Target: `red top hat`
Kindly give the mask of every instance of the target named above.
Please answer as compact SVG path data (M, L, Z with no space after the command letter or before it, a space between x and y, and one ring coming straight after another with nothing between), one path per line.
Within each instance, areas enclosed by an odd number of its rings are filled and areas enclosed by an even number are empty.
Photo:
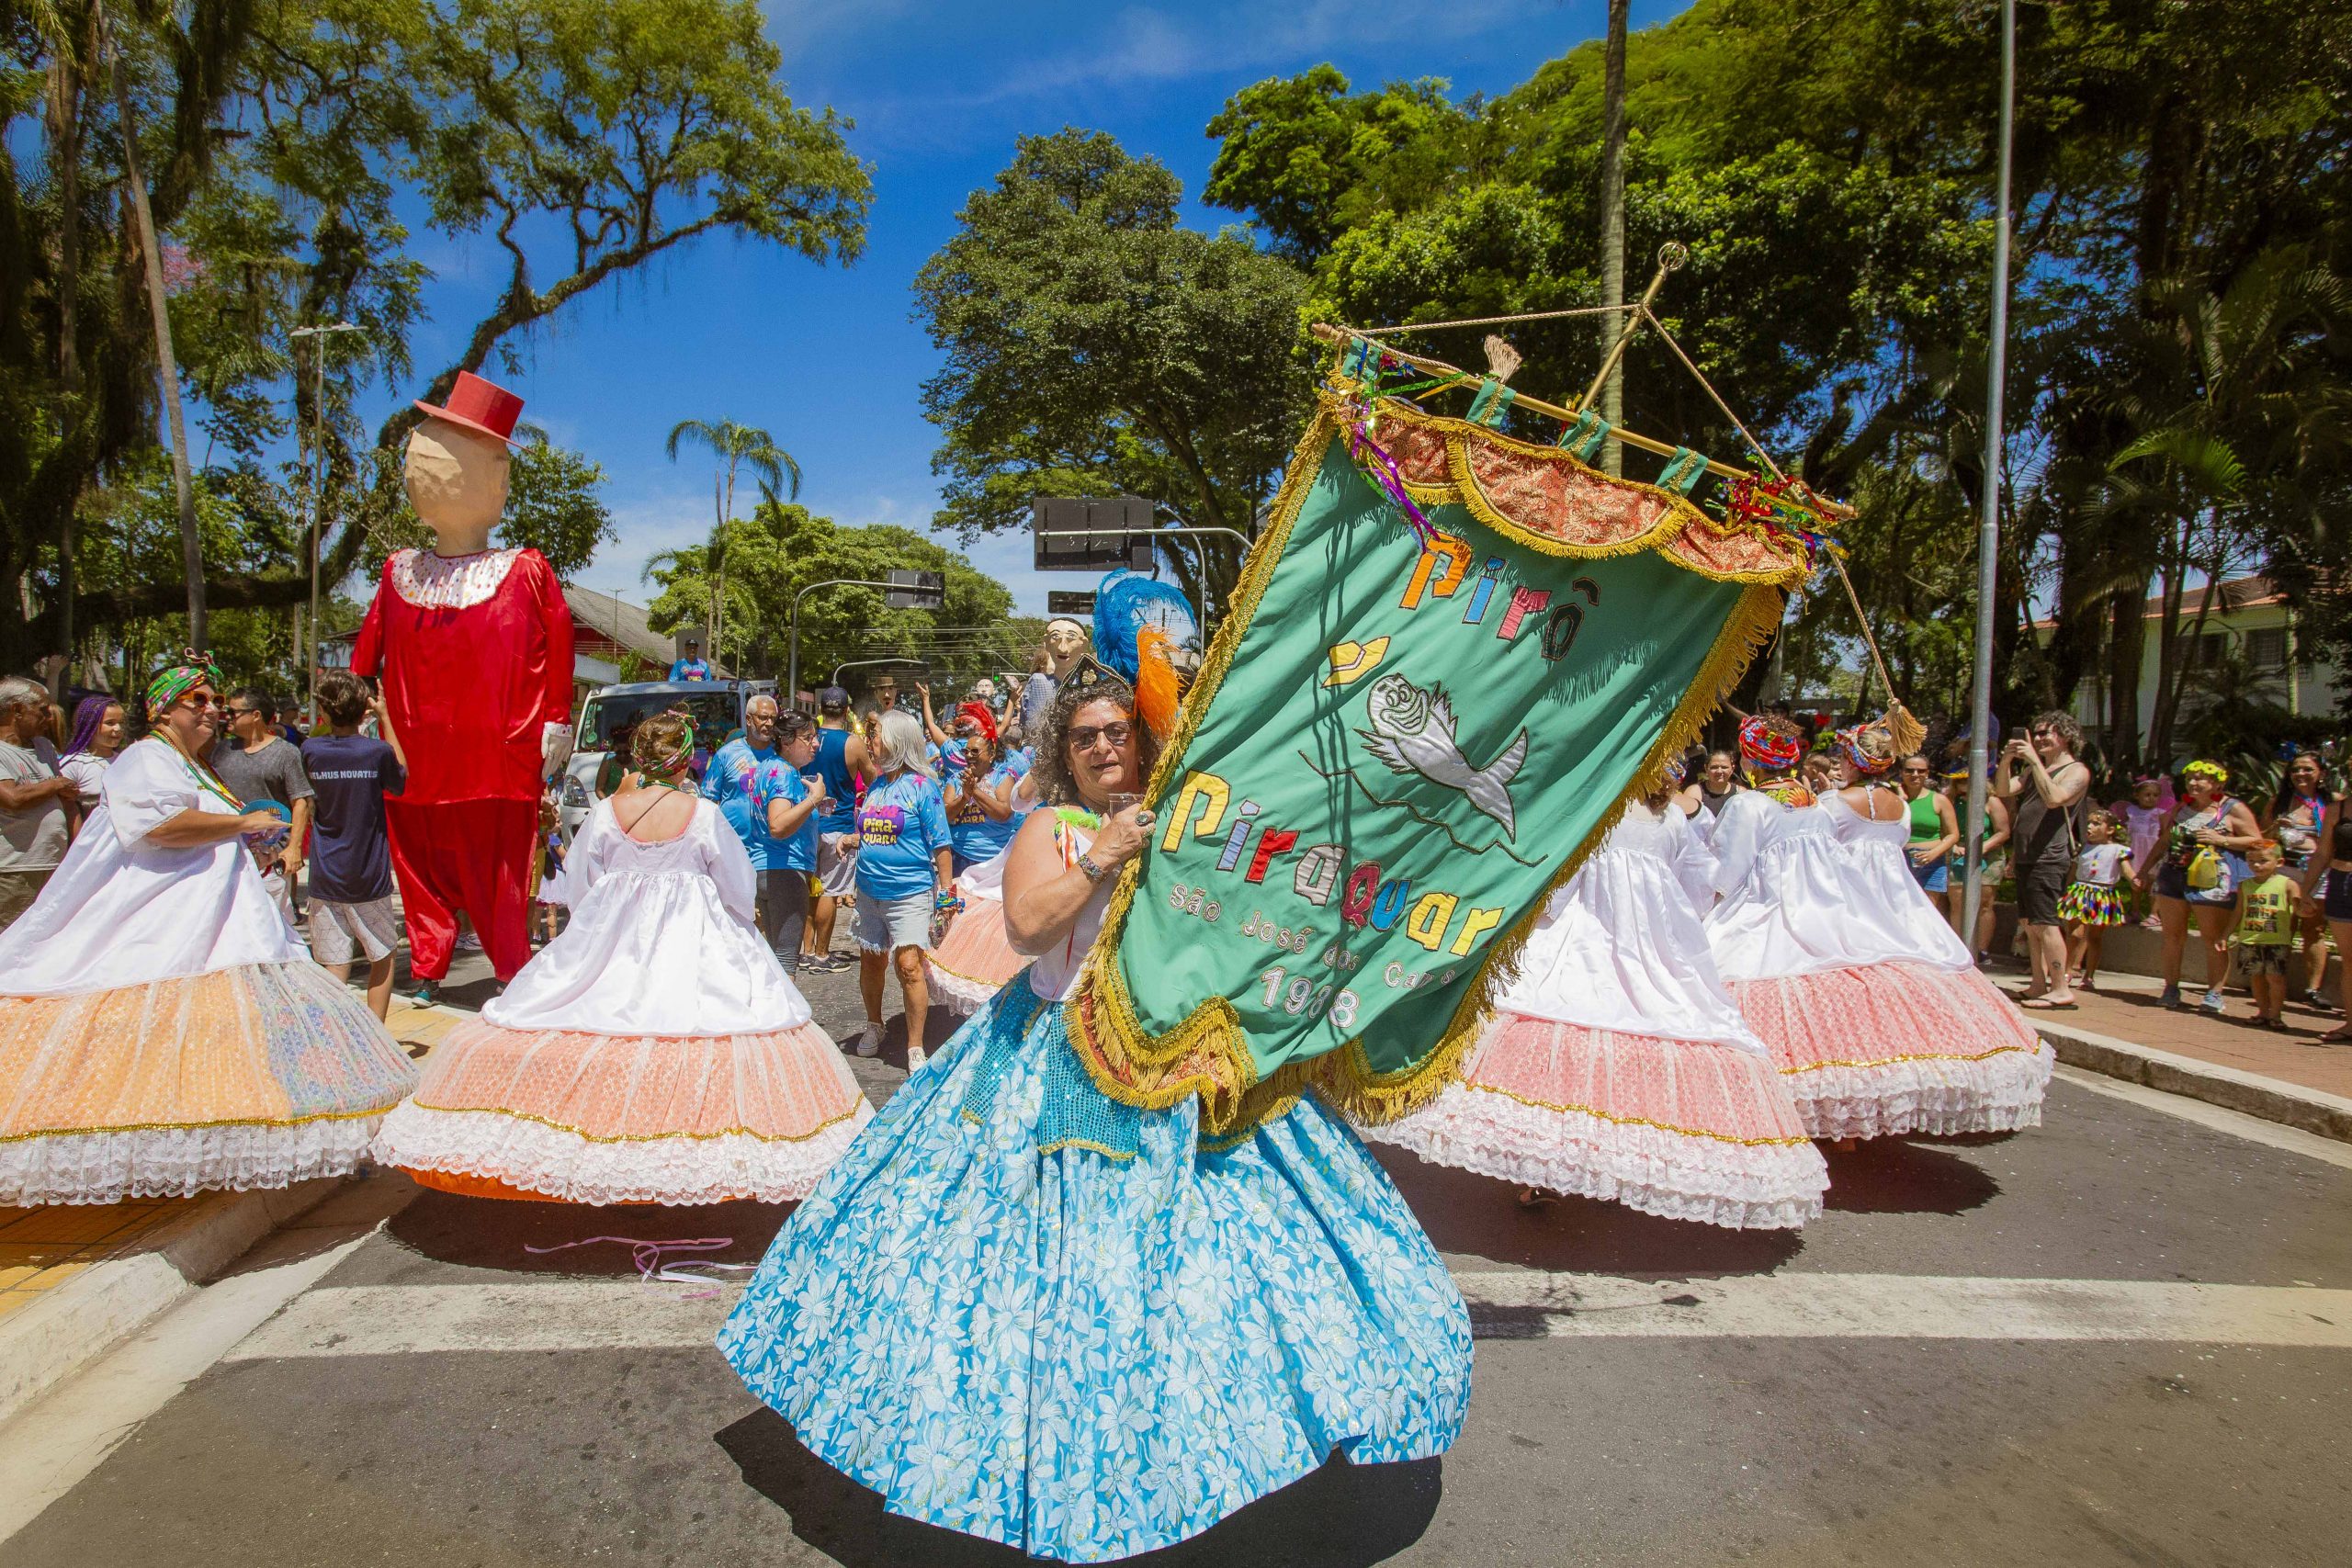
M413 405L425 414L514 446L513 433L524 401L520 397L470 373L460 372L445 406L435 406L419 400Z

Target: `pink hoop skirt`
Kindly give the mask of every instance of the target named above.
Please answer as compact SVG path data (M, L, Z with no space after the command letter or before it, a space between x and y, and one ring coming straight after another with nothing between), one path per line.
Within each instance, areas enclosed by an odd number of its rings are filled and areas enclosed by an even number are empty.
M1519 1184L1624 1204L1644 1213L1736 1228L1795 1228L1821 1213L1827 1169L1770 1063L1749 1049L1586 1027L1499 1010L1474 1048L1462 1081L1448 1087L1429 1108L1366 1135L1407 1147L1427 1159Z
M1888 962L1730 983L1730 993L1752 1032L1766 1043L1808 1132L1818 1139L2009 1132L2038 1125L2054 1057L2018 1008L1979 972L1912 962Z
M1010 946L1001 900L989 897L967 897L966 909L955 918L939 947L926 951L926 964L933 997L952 1012L968 1016L984 1006L1031 962Z
M811 1023L770 1032L692 1037L617 1036L561 1030L513 1031L477 1020L459 1024L433 1051L415 1095L387 1116L377 1142L378 1157L435 1186L435 1174L519 1190L512 1195L591 1204L638 1202L691 1204L747 1198L776 1202L805 1197L873 1113L831 1042Z

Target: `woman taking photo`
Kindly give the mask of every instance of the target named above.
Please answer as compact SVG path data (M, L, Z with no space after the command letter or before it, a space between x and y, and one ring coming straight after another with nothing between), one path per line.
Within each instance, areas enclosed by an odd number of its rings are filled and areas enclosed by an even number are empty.
M2144 892L2152 888L2162 928L2163 1004L2184 1009L2179 983L2191 914L2203 946L2207 988L2200 1006L2215 1016L2223 1011L2223 981L2228 966L2227 937L2238 886L2247 871L2243 852L2263 838L2251 809L2224 793L2228 771L2218 763L2201 760L2189 763L2184 772L2183 796L2165 819L2160 853L2137 870L2136 885Z
M1104 1095L1069 1041L1063 1015L1125 868L1148 850L1153 816L1132 803L1146 788L1152 748L1126 682L1080 666L1042 715L1035 766L1045 804L1018 831L1003 879L1008 931L1034 963L950 1039L930 1067L901 1089L782 1232L718 1339L731 1366L818 1458L881 1495L888 1511L1009 1544L1036 1558L1091 1563L1169 1546L1313 1471L1335 1451L1361 1464L1441 1453L1458 1432L1470 1385L1468 1314L1439 1257L1380 1167L1311 1094L1231 1138L1204 1139L1196 1096L1148 1111Z
M2326 812L2335 797L2326 786L2324 761L2314 752L2299 751L2290 762L2278 792L2260 818L2262 831L2279 844L2285 874L2301 883L2317 855ZM2297 998L2316 1010L2330 1010L2333 1006L2323 991L2329 953L2327 919L2318 904L2307 904L2298 920L2302 943L2303 971Z

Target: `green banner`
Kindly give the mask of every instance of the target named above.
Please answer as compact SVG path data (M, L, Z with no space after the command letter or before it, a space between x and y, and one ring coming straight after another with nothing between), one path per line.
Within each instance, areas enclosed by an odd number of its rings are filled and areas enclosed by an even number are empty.
M1128 1102L1161 1106L1198 1092L1213 1128L1245 1124L1284 1104L1310 1077L1355 1112L1376 1119L1406 1110L1440 1086L1483 1013L1491 961L1514 951L1551 890L1611 822L1624 795L1684 744L1739 675L1804 569L1799 548L1760 528L1725 528L1671 492L1604 477L1567 454L1387 402L1365 433L1355 406L1327 395L1151 786L1157 838L1127 874L1076 998L1070 1036L1100 1086ZM1394 491L1411 496L1425 524L1408 515Z

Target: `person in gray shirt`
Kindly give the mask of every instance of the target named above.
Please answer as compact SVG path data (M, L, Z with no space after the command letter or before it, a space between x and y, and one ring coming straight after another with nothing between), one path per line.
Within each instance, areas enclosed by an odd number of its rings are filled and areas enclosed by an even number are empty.
M292 821L282 843L273 835L252 841L264 881L291 924L294 919L292 891L300 873L313 806L313 793L298 748L280 739L272 724L272 705L266 694L248 686L234 690L228 699L229 737L217 744L209 761L226 786L249 807L267 800L288 807Z
M79 799L76 785L60 775L54 752L42 732L48 721L49 693L37 682L22 677L0 678L0 928L4 928L29 908L62 858L71 837L67 802Z

